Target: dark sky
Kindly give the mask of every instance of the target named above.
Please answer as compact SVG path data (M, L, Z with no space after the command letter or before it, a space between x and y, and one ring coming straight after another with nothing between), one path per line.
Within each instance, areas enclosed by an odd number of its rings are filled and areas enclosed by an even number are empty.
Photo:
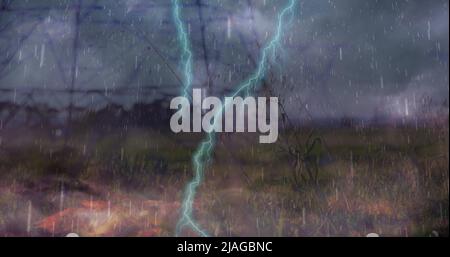
M284 33L282 48L267 77L274 92L282 97L293 116L300 118L300 103L305 104L312 116L317 118L351 116L369 118L376 113L397 117L416 117L420 112L423 97L431 97L436 108L443 106L448 114L449 72L449 8L447 0L378 0L315 0L299 2L296 16ZM111 101L127 105L141 101L151 101L165 94L178 94L180 85L177 76L182 77L179 67L180 49L172 17L171 2L166 0L116 0L50 1L2 0L0 10L0 89L11 89L11 91L1 91L0 100L24 101L24 92L35 92L34 101L58 106L67 105L70 97L62 91L71 88L82 91L74 97L75 105L100 107ZM260 48L269 40L274 30L277 14L287 0L232 0L226 1L188 0L183 2L182 16L188 27L194 54L194 84L198 87L210 87L210 94L221 95L238 84L250 74L259 58Z

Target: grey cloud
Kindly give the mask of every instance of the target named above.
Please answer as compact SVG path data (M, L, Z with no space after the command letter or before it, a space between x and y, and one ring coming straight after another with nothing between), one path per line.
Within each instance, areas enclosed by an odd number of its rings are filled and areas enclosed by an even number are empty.
M300 98L307 104L310 112L317 118L346 116L369 117L381 110L390 116L393 108L380 108L393 105L398 99L427 94L441 102L448 99L448 0L427 1L410 0L380 1L345 0L341 1L317 0L313 1L301 1L297 15L286 32L282 48L276 64L271 66L271 74L268 78L274 91L293 103L290 108L295 116L296 99ZM106 94L116 88L131 88L131 94L113 97L115 102L129 105L137 101L151 101L157 96L139 95L146 88L152 88L150 92L177 94L180 83L168 66L179 72L179 47L168 1L121 0L117 1L83 1L83 22L80 26L76 87L80 89L102 89ZM200 28L198 7L195 1L184 1L183 18L189 25L195 60L195 86L213 85L212 93L218 94L238 84L250 74L254 67L247 56L259 60L259 50L255 42L264 45L274 28L277 10L287 1L202 1L208 6L203 9L203 17L206 28L202 38ZM30 3L18 0L13 2L11 8L42 8L26 18L10 12L0 16L0 35L9 36L0 40L0 63L13 55L11 64L4 62L6 66L0 73L0 88L39 87L67 88L71 72L74 31L74 10L70 8L76 1L42 1ZM20 44L20 51L13 53L14 45L24 36L24 32L38 20L38 25L30 37ZM42 66L39 50L45 45L45 61ZM76 100L81 104L90 104L90 100L79 96ZM210 76L209 81L204 62L208 56ZM41 101L53 104L48 97L40 96ZM12 94L4 94L0 99L11 99ZM231 39L227 34L229 22L231 26ZM61 103L65 103L68 98L61 97ZM157 47L158 55L151 46ZM99 105L101 97L96 96Z

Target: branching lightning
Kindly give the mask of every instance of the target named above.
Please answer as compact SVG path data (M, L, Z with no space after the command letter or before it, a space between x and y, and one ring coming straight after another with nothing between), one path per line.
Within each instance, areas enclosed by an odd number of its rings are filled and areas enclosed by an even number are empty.
M184 198L182 204L182 214L176 228L176 235L180 234L184 227L188 227L201 236L209 236L195 221L193 217L193 205L197 189L202 181L205 168L211 160L211 155L215 145L216 138L215 131L211 130L203 141L199 145L192 158L194 169L194 177L187 185L184 194ZM289 0L289 3L278 13L276 30L272 38L266 46L261 49L261 57L255 70L246 80L236 87L236 89L229 97L233 97L241 95L245 92L245 96L249 95L251 91L257 87L259 82L264 78L267 67L269 56L275 57L277 51L281 46L281 40L284 26L288 17L293 18L295 6L297 0ZM179 5L179 1L173 0L174 8L174 15L178 31L180 42L183 48L183 55L186 60L184 65L185 77L186 80L184 88L185 96L190 86L192 79L192 65L187 63L192 61L192 53L189 49L189 43L180 16ZM227 108L227 103L216 112L215 117L221 117L222 112ZM213 127L215 127L218 119L214 119Z

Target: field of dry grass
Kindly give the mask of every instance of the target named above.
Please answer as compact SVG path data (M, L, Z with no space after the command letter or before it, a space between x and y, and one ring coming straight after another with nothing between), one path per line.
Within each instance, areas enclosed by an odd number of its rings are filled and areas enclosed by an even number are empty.
M225 135L219 137L213 163L207 169L204 182L200 187L196 200L194 214L199 223L213 236L363 236L373 231L383 236L427 236L436 234L448 236L449 210L449 183L448 126L442 127L397 127L322 129L314 130L324 143L317 151L318 180L308 179L304 170L297 170L303 179L295 180L294 160L282 150L282 139L276 145L259 145L255 135ZM96 133L82 128L67 140L52 131L3 131L0 147L0 236L46 235L62 236L72 231L84 236L172 236L174 232L184 185L191 177L190 157L201 135L174 135L147 129L110 130ZM296 134L301 140L307 138L307 131L299 130L284 133ZM184 235L195 235L186 230Z

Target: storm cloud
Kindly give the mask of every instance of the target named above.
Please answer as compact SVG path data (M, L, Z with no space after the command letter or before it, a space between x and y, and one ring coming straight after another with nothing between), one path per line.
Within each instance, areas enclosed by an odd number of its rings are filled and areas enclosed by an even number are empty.
M283 48L272 62L266 79L273 93L279 95L294 119L303 119L299 108L305 108L313 118L337 118L346 116L368 118L380 113L397 117L413 116L418 113L423 97L431 98L436 106L443 107L448 113L449 7L446 0L421 1L417 0L370 1L352 0L299 1L296 16L285 30ZM113 102L128 106L137 102L149 102L164 96L178 94L182 78L179 68L180 51L172 18L170 1L132 0L104 1L100 0L68 1L47 0L43 1L5 0L0 5L0 77L1 101L24 102L26 93L34 92L34 101L61 107L73 101L76 106L90 106L94 108ZM286 1L265 0L219 1L194 0L183 2L183 19L188 25L195 60L194 86L209 88L209 94L223 96L250 74L259 58L260 50L273 33L278 11Z

